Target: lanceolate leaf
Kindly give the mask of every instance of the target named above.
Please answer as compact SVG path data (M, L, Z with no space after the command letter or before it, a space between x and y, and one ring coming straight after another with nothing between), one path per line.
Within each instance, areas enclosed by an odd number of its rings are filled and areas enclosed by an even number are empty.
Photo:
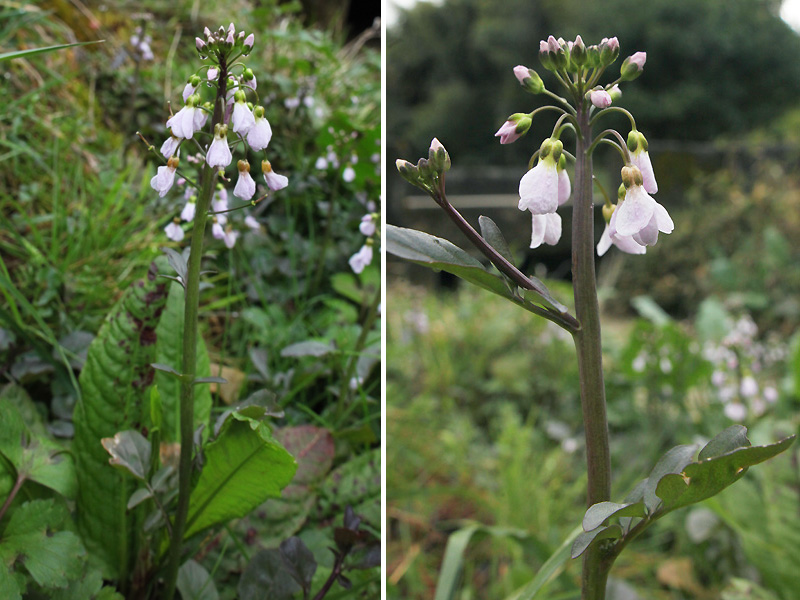
M644 504L640 502L633 504L621 504L610 502L602 502L593 505L587 510L584 516L582 524L584 531L589 532L603 524L603 522L612 517L645 517L645 509Z
M507 242L499 228L493 220L485 216L479 216L479 223L482 237L502 256L510 263L514 264L513 256Z
M184 312L184 290L178 283L171 283L165 309L156 329L156 362L170 366L180 371L181 367ZM157 371L154 376L161 398L163 415L162 440L166 442L179 442L180 405L179 407L180 381L166 372ZM194 429L204 423L208 429L212 400L209 386L197 385L194 389ZM200 336L198 337L195 379L218 374L210 372L210 363L205 344Z
M82 398L78 402L73 415L75 427L74 449L79 483L77 502L78 524L87 548L103 565L105 578L114 579L125 576L137 555L134 540L139 529L138 509L127 514L127 503L138 483L132 478L109 466L109 455L100 443L102 438L111 438L120 431L135 429L148 438L150 423L149 387L153 383L154 371L150 365L155 361L156 326L167 298L167 288L163 279L157 279L158 268L153 263L145 279L134 284L122 297L107 318L89 349L86 364L80 376ZM165 269L167 259L160 259Z
M139 480L147 480L149 473L152 448L149 441L136 431L131 430L116 433L112 438L105 438L101 441L105 449L111 456L109 463L131 474Z
M212 526L244 515L270 497L277 497L294 476L297 467L294 459L273 437L267 424L233 412L228 416L217 437L204 448L205 464L191 496L186 537Z

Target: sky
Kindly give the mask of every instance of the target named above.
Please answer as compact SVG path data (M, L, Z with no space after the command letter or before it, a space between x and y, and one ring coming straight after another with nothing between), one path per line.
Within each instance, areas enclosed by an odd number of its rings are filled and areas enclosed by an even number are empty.
M382 0L382 17L387 27L391 27L396 21L399 14L398 7L405 8L409 8L418 2L418 0ZM784 0L781 10L781 18L797 31L800 32L800 0Z

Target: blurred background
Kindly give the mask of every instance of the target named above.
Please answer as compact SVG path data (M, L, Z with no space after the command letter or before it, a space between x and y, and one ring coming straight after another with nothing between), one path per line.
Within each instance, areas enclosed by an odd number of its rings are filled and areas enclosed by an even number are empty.
M88 346L118 298L145 273L163 245L179 249L162 231L185 204L181 188L160 199L149 183L160 163L136 134L138 130L157 150L165 139L169 105L177 112L186 80L201 66L193 39L207 26L212 29L233 22L237 30L255 33L255 47L246 61L257 77L259 94L274 134L267 153L275 171L288 176L290 186L235 217L255 216L258 230L243 229L233 250L208 236L205 249L212 274L206 276L200 302L201 327L215 376L221 374L230 384L214 390L216 414L257 390L268 389L286 414L275 427L309 425L326 428L336 442L320 473L335 472L335 491L320 505L315 491L276 517L273 509L258 511L209 543L203 558L223 598L236 597L236 582L250 555L297 532L325 566L331 566L332 524L349 504L361 515L368 530L380 534L380 375L379 260L356 275L347 262L366 241L358 229L363 215L380 210L380 9L378 1L173 0L123 0L111 2L51 0L36 3L0 1L0 54L18 50L102 39L104 43L0 62L0 400L36 408L29 415L67 446L73 434L72 411L79 394L78 379ZM356 590L376 598L381 574L374 568L357 577ZM260 195L266 191L259 167L261 154L249 156Z
M622 86L620 105L630 110L648 140L660 191L655 198L668 209L677 226L644 256L628 256L614 249L598 261L614 472L613 499L620 501L669 446L706 440L734 422L746 425L755 444L796 432L800 402L800 247L800 42L797 3L777 0L608 0L446 0L434 3L395 2L387 13L387 223L424 230L468 249L465 239L429 198L404 182L391 167L398 156L416 163L436 136L449 151L454 167L448 175L448 198L474 226L482 213L498 223L523 270L545 278L560 300L570 301L570 207L561 210L565 233L559 245L529 250L530 218L517 210L517 187L530 157L553 127L548 112L537 118L526 137L503 147L493 135L510 113L532 111L546 99L524 93L511 70L519 63L538 70L550 90L560 90L538 61L538 44L550 34L572 40L579 33L588 45L617 35L622 55L603 81L613 81L623 57L645 50L648 58L641 78ZM452 554L465 560L455 598L513 598L580 520L585 507L585 467L574 351L571 340L557 329L479 290L390 256L387 265L387 394L389 558L388 567L390 598L432 598L448 536L475 521L486 525ZM743 598L794 599L800 584L795 565L800 556L800 477L796 449L758 468L716 499L666 518L628 549L612 572L615 599ZM578 598L579 564L566 564L541 598ZM619 159L612 151L595 152L596 176L609 192L619 185ZM608 117L604 124L628 134L627 120ZM602 231L602 218L596 210L596 240Z

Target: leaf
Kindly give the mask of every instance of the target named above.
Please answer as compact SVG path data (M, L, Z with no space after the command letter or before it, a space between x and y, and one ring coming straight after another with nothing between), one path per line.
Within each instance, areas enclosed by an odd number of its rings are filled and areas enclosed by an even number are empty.
M171 283L169 289L166 304L156 329L156 362L168 365L181 365L183 356L184 290L179 284ZM155 382L161 395L163 411L162 442L175 442L180 440L179 428L180 424L180 381L159 370L155 375ZM208 429L212 403L211 391L207 386L197 386L194 391L194 419L193 430L204 423ZM198 335L195 377L200 378L211 375L210 364L206 347L201 335Z
M69 531L54 531L68 519L68 513L65 506L55 503L53 499L26 502L13 512L0 540L0 562L10 566L16 563L23 565L37 583L46 588L63 587L80 573L86 558L86 551L77 536Z
M491 218L484 216L479 216L479 224L482 237L502 256L510 263L514 265L514 259L508 244L499 228Z
M336 351L336 348L329 342L323 342L311 340L292 344L282 349L281 352L281 357L304 357L306 356L321 357Z
M146 488L140 488L135 491L131 496L126 506L129 509L131 509L153 496L152 492Z
M646 516L644 502L639 502L632 504L621 504L610 502L602 502L593 505L587 509L582 522L582 526L585 532L590 532L603 524L608 519L614 517L642 517Z
M752 445L747 437L747 428L741 425L734 425L729 427L709 441L703 449L699 452L698 459L700 461L727 453L741 447L748 447Z
M218 436L204 447L205 465L192 492L187 523L186 537L219 523L243 516L269 498L279 496L282 489L290 482L296 471L296 464L293 458L273 437L267 424L232 412L224 423Z
M103 446L111 456L109 463L128 472L138 479L146 480L150 469L151 449L150 442L134 429L116 433L113 438L105 438L101 440Z
M128 514L127 502L137 486L135 481L109 466L109 456L100 441L125 430L136 430L146 436L150 427L150 397L148 391L155 373L150 364L156 361L156 327L167 298L167 285L157 277L157 262L167 263L163 256L151 265L146 278L132 285L108 315L97 336L90 346L85 366L80 375L81 398L76 405L73 415L75 434L73 445L78 480L77 517L79 529L89 552L103 565L103 575L109 579L116 579L128 572L137 553L136 543L139 517L137 510ZM158 385L163 397L165 389Z
M749 467L769 459L784 451L793 443L796 436L790 436L776 443L768 445L740 447L717 456L713 456L697 462L692 462L685 467L682 474L671 474L666 476L659 482L656 492L663 500L664 505L662 511L666 512L704 500L715 495L742 477ZM725 435L729 445L739 438L739 432L726 431L719 435ZM718 448L725 446L724 440L714 445Z
M378 448L359 455L344 463L331 472L320 487L317 518L321 519L341 514L341 506L351 506L355 512L364 517L365 522L380 531L381 464L380 459L380 449Z
M27 427L18 408L7 399L0 397L0 452L13 466L16 471L16 475L41 484L71 499L76 496L76 475L72 457L61 445L43 436L34 435Z
M473 535L481 529L480 524L472 524L451 534L448 539L437 583L434 600L451 600L455 595L466 549Z
M532 600L536 597L538 593L559 569L570 559L571 548L574 541L581 532L581 527L577 527L570 534L561 545L544 563L533 580L529 583L518 593L511 596L506 600Z
M661 501L656 493L656 488L662 478L669 474L680 473L684 468L692 459L697 449L697 445L681 445L671 449L661 457L654 467L650 474L644 487L643 494L644 503L650 513L651 513L657 508Z
M503 278L490 272L478 261L462 249L443 239L415 230L386 225L385 234L387 252L421 265L451 273L486 290L511 300L527 309L533 305L527 301L516 298ZM537 290L525 290L526 297L531 293L535 293L563 314L568 309L552 297L547 289L538 279L528 277L532 284L536 286Z
M280 551L276 549L262 550L253 556L242 574L237 589L239 600L290 600L296 593L301 591L300 586L288 574Z
M571 550L571 558L578 558L587 549L592 545L604 539L616 539L622 536L622 527L616 523L607 527L597 528L589 532L580 533L573 542Z
M105 42L105 40L96 40L98 41L93 41L67 44L50 46L46 47L22 50L0 54L0 61L9 60L19 58L26 58L38 54L60 50L72 47L101 43Z
M212 578L206 569L195 561L190 559L181 566L178 572L177 581L177 588L181 595L182 600L218 600L219 596Z
M282 542L279 549L289 575L298 583L305 592L310 590L312 580L317 568L317 563L312 552L306 546L300 538L293 536Z
M167 247L162 247L161 249L167 257L169 264L175 272L180 280L185 283L187 280L188 267L186 258L184 258L182 254L171 248Z

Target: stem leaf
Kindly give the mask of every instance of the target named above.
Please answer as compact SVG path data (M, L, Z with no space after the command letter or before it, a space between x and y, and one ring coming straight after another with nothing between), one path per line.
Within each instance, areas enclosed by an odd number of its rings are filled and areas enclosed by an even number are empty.
M582 522L582 526L585 532L590 532L599 527L608 519L615 517L642 517L646 516L645 507L643 502L621 504L612 502L601 502L591 506L586 512Z
M584 532L578 535L573 544L571 550L571 558L576 559L588 549L592 545L604 539L616 539L622 537L622 527L616 523L607 527L597 528L589 532Z
M513 265L514 263L513 255L508 244L499 228L491 218L484 216L479 216L479 224L481 232L481 236L502 256Z

